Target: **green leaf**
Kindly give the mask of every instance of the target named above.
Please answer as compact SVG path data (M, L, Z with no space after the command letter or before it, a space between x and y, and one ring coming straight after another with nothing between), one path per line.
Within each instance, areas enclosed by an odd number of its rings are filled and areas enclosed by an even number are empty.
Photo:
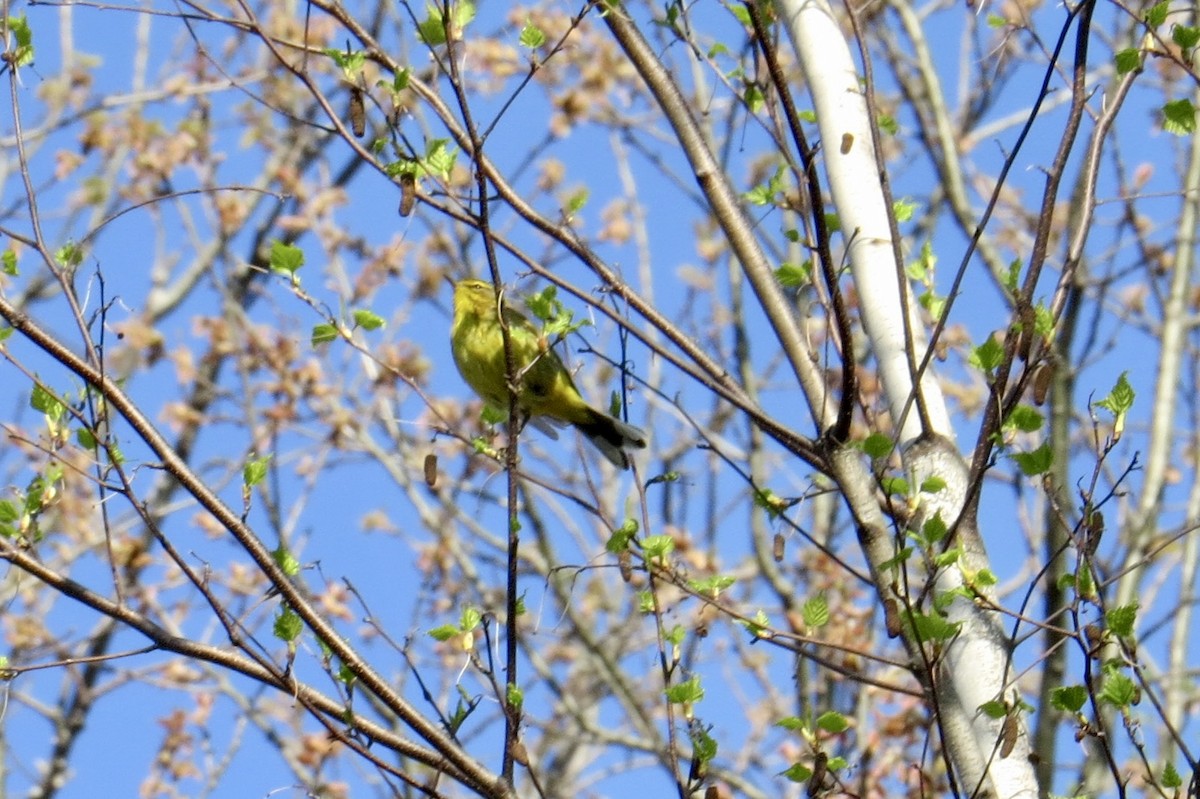
M807 260L799 265L784 261L775 271L776 278L782 286L793 288L808 285L811 279L812 264L811 260Z
M1193 133L1196 127L1195 108L1187 98L1167 102L1162 108L1163 118L1163 129L1172 134L1181 136Z
M368 331L376 330L385 327L386 321L381 317L369 310L362 309L353 311L353 317L356 325Z
M1126 708L1133 704L1138 694L1137 686L1129 676L1114 669L1108 669L1105 675L1102 687L1099 693L1099 700L1119 708Z
M1200 29L1195 27L1180 25L1176 25L1171 28L1172 40L1182 49L1187 50L1195 47L1200 40Z
M441 4L436 2L428 2L427 7L428 17L417 25L418 38L427 45L434 46L445 44L447 40L445 18L443 17ZM451 7L449 27L453 36L457 39L461 32L473 19L475 15L475 4L466 0L457 0Z
M979 706L980 711L992 719L999 719L1003 718L1007 715L1008 709L1004 702L994 700L984 703Z
M1004 348L994 336L989 336L984 343L972 349L968 361L972 365L989 375L1001 364L1004 354Z
M589 190L585 187L581 187L571 193L568 197L564 207L564 215L569 220L574 219L578 214L586 205L590 196Z
M472 631L478 627L482 621L482 615L479 610L469 604L462 609L460 616L459 629L464 632Z
M792 731L796 731L804 729L804 723L799 717L793 716L788 716L776 721L774 725Z
M457 149L452 147L449 139L431 139L426 144L426 152L421 162L422 166L428 174L439 176L444 180L448 180L456 162L457 156Z
M619 554L628 549L631 541L636 535L639 529L639 524L634 518L628 518L622 526L613 531L606 545L606 550L612 554Z
M764 183L760 184L744 194L744 198L753 205L762 206L773 204L777 195L783 190L784 184L783 178L785 173L785 166L779 165L773 176Z
M16 504L8 500L0 501L0 523L11 523L16 521L20 518L21 513Z
M794 783L807 783L812 775L812 771L807 767L800 763L795 763L781 774Z
M692 677L686 681L670 686L664 691L669 702L673 704L694 704L702 700L704 696L704 690L700 683L699 677Z
M802 616L806 626L813 629L819 628L828 624L830 620L830 613L826 596L823 592L806 600L802 607Z
M834 711L827 711L819 716L816 720L815 726L824 731L833 734L837 734L842 732L848 728L849 724L848 720L841 714Z
M91 450L96 448L97 441L93 432L84 426L76 430L76 440L80 447Z
M73 242L68 242L56 251L55 256L55 262L65 269L72 269L78 266L82 262L84 255L82 248Z
M1138 69L1142 66L1142 58L1141 53L1138 49L1132 48L1127 48L1117 52L1114 57L1114 62L1118 75L1124 75Z
M642 540L642 546L644 554L647 559L659 559L663 558L675 549L675 542L673 537L669 535L657 535L647 537Z
M917 612L911 612L908 616L909 621L918 637L923 641L947 641L955 637L959 630L960 624L950 622L939 615L933 614L924 614Z
M1031 477L1043 474L1053 465L1053 451L1048 443L1044 442L1036 449L1030 452L1022 453L1014 453L1012 457L1024 475Z
M1088 696L1086 687L1079 685L1055 687L1050 694L1050 700L1052 707L1070 713L1077 713L1086 703Z
M296 576L300 570L300 563L290 551L282 544L272 551L272 558L276 564L287 576L292 577Z
M272 240L269 255L269 265L272 271L288 274L294 278L295 274L304 264L304 255L301 249L293 245L287 244L279 240Z
M894 136L899 132L899 125L896 119L890 115L886 114L879 114L877 121L881 132Z
M59 399L41 384L35 384L30 399L30 404L33 409L43 413L51 422L57 422L66 413L66 407Z
M909 493L909 484L906 478L884 476L880 481L880 485L883 491L890 496L907 496Z
M990 28L997 29L1005 27L1009 24L1004 17L994 13L989 13L986 19L986 23Z
M919 206L908 198L893 201L893 212L898 223L903 223L910 220Z
M1135 602L1131 604L1110 609L1105 614L1106 625L1117 637L1127 638L1133 635L1139 604Z
M1124 429L1128 412L1132 407L1136 395L1127 378L1127 372L1122 372L1116 384L1107 396L1096 403L1098 407L1108 410L1114 417L1113 437L1114 441L1120 439Z
M723 590L731 586L736 582L736 578L729 576L719 575L715 575L704 579L688 581L689 586L697 593L716 599Z
M335 340L340 336L335 325L326 323L313 326L310 339L312 346L328 343Z
M34 62L34 51L32 39L32 32L25 15L23 14L17 17L9 18L7 24L9 31L12 35L16 46L10 49L6 60L17 67L26 66Z
M1010 263L1006 272L1002 277L1003 285L1010 294L1014 295L1018 292L1021 272L1023 265L1021 258L1017 258Z
M1161 25L1165 22L1169 9L1169 0L1161 0L1146 11L1143 18L1149 28L1155 28Z
M523 693L519 687L512 683L508 683L506 691L506 699L508 707L512 710L519 713L523 705Z
M871 433L862 443L861 447L864 453L874 460L877 460L888 457L892 452L894 448L894 442L890 436L880 433Z
M290 643L294 642L299 636L303 628L303 623L299 616L289 607L282 607L274 622L273 629L274 634L278 639Z
M259 484L267 475L267 468L272 456L267 455L260 458L254 458L247 461L243 468L243 483L247 488L251 488Z
M15 251L10 248L3 251L0 255L0 272L7 275L16 277L18 275L17 258Z
M443 642L450 640L460 635L460 631L453 625L445 624L428 630L428 635L438 641Z
M758 113L765 106L765 99L761 87L756 83L748 83L743 94L743 99L747 107L752 114Z
M519 37L519 44L523 47L530 49L536 49L542 47L545 43L547 38L544 32L533 23L531 19L527 18Z
M334 48L326 48L322 52L333 60L338 67L342 70L344 78L353 84L366 65L366 53L362 51L341 50Z
M927 477L923 480L919 488L922 493L930 494L934 494L938 493L946 488L946 483L945 479L936 475Z
M1042 414L1033 407L1021 404L1016 406L1002 425L1005 429L1028 433L1037 431L1043 426L1044 418Z
M1182 780L1180 775L1171 761L1168 761L1165 765L1162 772L1161 781L1164 787L1170 789L1176 789L1182 786Z
M926 520L922 526L922 536L924 541L927 545L931 545L942 540L948 531L948 527L942 518L940 508L932 517Z

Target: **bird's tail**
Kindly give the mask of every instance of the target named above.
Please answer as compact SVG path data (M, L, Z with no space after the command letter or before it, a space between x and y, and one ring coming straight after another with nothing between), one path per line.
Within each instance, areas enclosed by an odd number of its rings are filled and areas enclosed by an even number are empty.
M643 431L614 417L596 410L589 408L586 420L574 424L594 446L614 465L622 469L629 469L630 461L627 449L632 448L645 448L647 444L646 436Z

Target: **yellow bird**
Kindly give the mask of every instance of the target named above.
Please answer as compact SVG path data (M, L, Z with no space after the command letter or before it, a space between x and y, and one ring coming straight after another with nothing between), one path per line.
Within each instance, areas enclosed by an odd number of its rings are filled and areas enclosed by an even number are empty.
M615 466L628 470L630 463L627 447L645 448L647 439L642 431L587 404L581 396L570 374L556 353L546 343L535 326L523 315L505 305L503 311L511 342L518 382L518 407L525 418L542 418L573 425ZM451 332L452 354L458 370L467 384L490 406L503 411L509 407L504 346L495 293L491 283L470 278L454 285L454 315Z

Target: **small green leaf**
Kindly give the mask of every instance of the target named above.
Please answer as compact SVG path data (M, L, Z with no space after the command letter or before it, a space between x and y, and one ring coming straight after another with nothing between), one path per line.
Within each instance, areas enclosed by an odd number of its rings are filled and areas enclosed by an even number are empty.
M53 422L61 419L66 410L65 405L53 394L41 384L35 384L30 399L30 404L33 409L42 413Z
M884 492L890 496L907 496L909 493L909 485L908 480L902 477L890 477L886 476L880 479L880 485Z
M610 538L606 544L606 550L612 554L619 554L629 548L630 543L637 533L639 529L639 523L634 519L628 518L622 526L614 530Z
M1021 404L1015 407L1003 424L1004 428L1021 432L1034 432L1042 428L1044 421L1043 415L1033 407Z
M1172 40L1182 49L1187 50L1195 47L1200 40L1200 29L1195 27L1180 25L1174 25L1172 28Z
M519 687L512 683L508 683L506 693L506 699L509 709L519 713L523 705L523 693Z
M452 639L460 635L460 631L453 625L445 624L431 629L427 632L429 636L440 642L444 642Z
M1125 708L1133 704L1138 694L1137 686L1129 676L1113 669L1108 669L1105 675L1102 687L1099 693L1099 700L1119 708Z
M702 700L705 692L700 683L699 677L693 677L685 681L668 687L665 692L668 701L673 704L694 704Z
M775 725L791 731L797 731L804 728L804 723L799 717L793 716L787 716L775 722Z
M274 635L279 639L285 642L292 643L298 638L303 628L303 623L299 616L287 606L281 608L273 626Z
M294 277L296 272L304 265L304 255L302 249L278 240L272 240L269 255L269 265L272 271L283 273Z
M25 14L7 19L7 26L13 37L16 46L10 49L6 60L17 67L26 66L34 62L34 50L32 40L32 32Z
M880 433L872 433L862 442L862 451L873 460L877 460L888 457L892 452L894 448L894 442L890 436Z
M663 558L675 549L675 542L673 537L669 535L658 535L646 537L642 541L642 546L646 559L659 559Z
M808 285L811 280L812 262L808 259L799 265L784 261L775 271L776 278L782 286L792 288Z
M1127 48L1117 52L1114 57L1114 62L1118 75L1124 75L1139 69L1142 65L1142 56L1140 50L1133 48Z
M457 156L457 149L452 147L449 139L431 139L426 144L426 152L421 162L422 166L428 174L439 176L444 180L448 180L456 162Z
M76 430L76 440L80 447L91 450L96 448L97 441L93 432L84 426Z
M260 458L254 458L247 461L243 468L243 483L247 488L251 488L259 484L267 476L267 468L272 456L267 455Z
M729 576L719 575L715 575L704 579L688 581L689 586L697 593L705 595L714 599L718 598L721 592L732 585L736 582L736 578Z
M1133 635L1139 604L1135 602L1131 604L1110 609L1105 614L1106 625L1117 637L1128 638Z
M1044 442L1036 449L1030 452L1020 453L1014 453L1012 456L1018 467L1025 476L1031 477L1044 474L1053 464L1053 451L1048 443Z
M968 359L969 363L989 375L993 373L1003 360L1004 348L994 336L989 336L984 343L972 349Z
M1088 696L1086 687L1079 685L1057 687L1052 690L1050 696L1051 705L1057 709L1071 713L1077 713L1086 703Z
M539 28L528 18L527 19L519 37L519 44L523 47L530 49L536 49L542 47L545 43L547 38L544 32Z
M929 545L939 542L943 539L948 531L948 527L942 518L940 509L932 517L926 520L922 526L922 534L924 542Z
M55 256L55 261L62 267L66 269L72 269L78 266L82 262L84 255L82 248L73 242L68 242L56 251Z
M1165 22L1169 9L1169 0L1161 0L1146 11L1143 17L1147 25L1151 28L1156 28Z
M300 570L300 563L290 551L282 544L272 551L272 558L276 564L287 576L292 577L296 576Z
M368 331L372 331L382 328L386 325L386 321L381 317L369 310L362 309L353 311L353 317L356 325Z
M825 594L822 592L806 600L802 607L802 616L806 626L812 629L820 628L828 624L830 620L830 612Z
M837 734L844 731L848 728L849 724L848 720L841 714L834 711L828 711L823 713L816 719L815 726L824 731L833 734Z
M758 113L765 106L765 99L761 87L756 83L748 83L743 94L743 99L747 107L752 114Z
M567 199L564 209L564 215L569 220L574 219L578 214L586 205L589 199L590 193L586 187L581 187L570 194Z
M0 272L10 276L18 276L17 257L15 251L10 248L3 251L0 255Z
M339 337L338 331L336 325L324 323L313 326L310 339L312 346L328 343L335 340Z
M807 767L800 763L795 763L782 773L789 781L802 784L808 782L812 775L812 771Z
M986 23L990 28L997 29L1005 27L1009 24L1004 17L994 13L989 13L986 19Z
M994 700L984 703L979 706L980 711L992 719L999 719L1003 718L1007 715L1008 709L1004 702Z
M459 627L461 631L466 632L476 629L482 621L482 615L479 610L469 604L461 611L460 618Z
M904 223L911 219L919 205L908 198L893 201L893 212L898 223Z
M946 488L946 483L945 479L936 475L927 477L923 480L919 488L922 493L930 494L934 494L938 493Z
M1162 108L1163 118L1163 129L1172 134L1180 136L1192 134L1196 129L1195 108L1187 98L1167 102Z
M1183 783L1180 775L1171 761L1168 761L1165 765L1162 772L1161 781L1164 787L1170 789L1176 789L1181 787Z

